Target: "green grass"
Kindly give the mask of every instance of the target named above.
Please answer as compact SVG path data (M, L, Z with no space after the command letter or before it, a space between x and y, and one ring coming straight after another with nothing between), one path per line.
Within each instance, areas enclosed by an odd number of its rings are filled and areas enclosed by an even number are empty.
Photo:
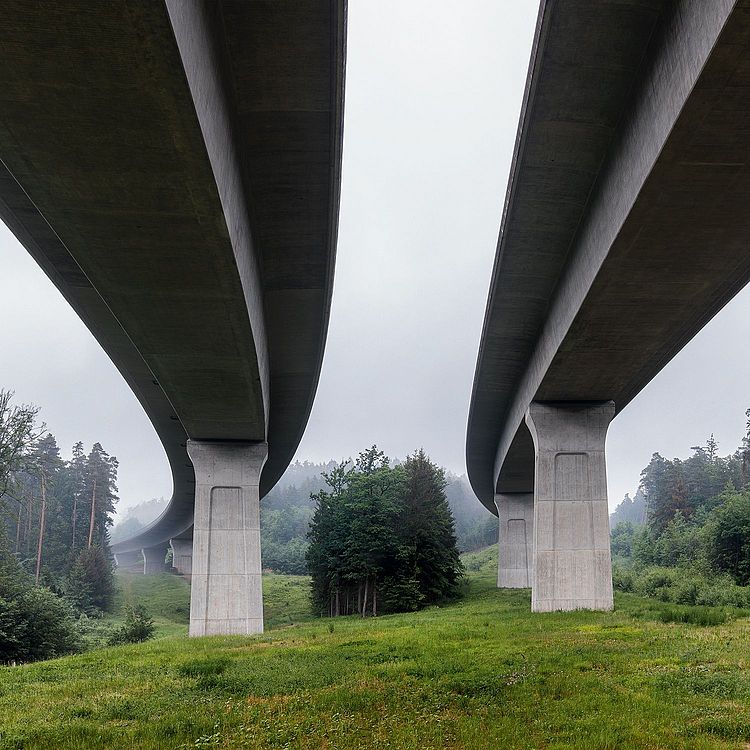
M365 620L354 617L314 621L270 631L260 637L163 638L145 644L111 648L40 664L0 669L0 750L96 748L327 748L339 750L370 748L489 748L604 749L748 748L750 741L750 622L741 617L714 627L662 622L641 598L620 594L615 613L578 612L531 615L528 593L495 590L492 550L464 558L470 578L465 599L451 606ZM277 601L266 612L275 623L298 622L304 582L271 575L263 583Z
M266 629L271 629L294 625L313 620L310 598L310 578L305 576L282 575L270 573L265 573L263 579L264 621Z
M186 579L168 573L146 576L139 574L119 572L116 577L117 589L114 611L99 619L92 618L81 622L81 630L88 648L99 648L106 645L107 639L113 630L124 623L125 606L141 603L155 621L155 638L186 635L188 630L190 589ZM266 629L278 628L312 620L309 595L309 578L305 576L284 576L271 573L263 575L264 602L264 619Z

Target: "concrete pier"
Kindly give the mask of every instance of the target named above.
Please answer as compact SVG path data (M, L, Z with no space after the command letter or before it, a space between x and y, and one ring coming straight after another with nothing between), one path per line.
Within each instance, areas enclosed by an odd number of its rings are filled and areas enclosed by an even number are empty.
M190 576L192 572L193 541L190 539L182 539L176 538L170 540L170 546L172 550L172 567L177 570L179 574L186 576Z
M534 495L530 493L513 493L511 494L495 494L495 500L499 521L498 588L527 588L532 585L533 551Z
M610 610L613 605L605 456L606 433L615 409L613 402L552 404L533 402L527 411L526 422L533 438L535 453L534 542L534 563L532 579L532 612L581 609Z
M122 570L133 572L143 572L143 557L141 551L135 551L133 552L121 552L114 555L116 567Z
M263 632L263 614L260 541L260 505L259 478L268 453L267 443L223 442L202 442L190 440L186 447L194 467L196 479L191 589L190 636L221 634L250 634Z
M143 573L147 575L165 572L166 545L142 549L141 553L143 561Z

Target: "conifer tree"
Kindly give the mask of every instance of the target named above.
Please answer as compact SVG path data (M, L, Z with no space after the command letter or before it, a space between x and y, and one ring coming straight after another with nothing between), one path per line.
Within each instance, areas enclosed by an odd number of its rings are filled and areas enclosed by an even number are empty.
M434 603L455 596L462 570L456 542L454 522L445 493L446 480L443 470L430 461L421 448L406 460L404 467L406 477L405 516L402 528L406 536L405 542L410 550L410 564L419 583L419 589L426 603Z
M104 550L108 549L108 529L112 522L112 515L115 510L115 505L118 499L116 486L118 462L116 458L111 456L102 448L101 444L97 442L93 446L87 458L81 499L79 504L85 506L88 511L87 536L87 547L98 546Z

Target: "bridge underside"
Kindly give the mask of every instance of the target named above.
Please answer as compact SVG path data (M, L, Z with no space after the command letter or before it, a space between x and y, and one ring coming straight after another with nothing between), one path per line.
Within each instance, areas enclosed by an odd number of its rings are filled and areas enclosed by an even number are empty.
M134 0L94 3L77 0L9 0L0 6L0 215L93 333L135 393L159 435L172 469L174 493L166 512L140 535L113 546L121 559L137 551L149 570L162 566L168 543L192 537L196 475L186 449L189 441L267 445L267 458L255 493L266 494L289 464L304 429L317 385L328 324L336 244L342 134L345 16L345 0Z
M727 0L603 4L592 2L542 4L477 367L467 439L468 474L479 498L494 512L496 498L536 493L532 545L537 562L544 547L540 484L556 487L555 466L540 477L540 449L530 428L533 410L549 406L563 411L587 403L591 409L612 401L617 414L711 318L750 280L750 170L748 166L750 95L750 2ZM588 541L571 540L594 553L601 531L595 520L581 524ZM581 592L562 608L587 605L591 598ZM559 455L577 454L577 448L562 446ZM553 536L563 534L557 520ZM582 508L590 500L580 494Z

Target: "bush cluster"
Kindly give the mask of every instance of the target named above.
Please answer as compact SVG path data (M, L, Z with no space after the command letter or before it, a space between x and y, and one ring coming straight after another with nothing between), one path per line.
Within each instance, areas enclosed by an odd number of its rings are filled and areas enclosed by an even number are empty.
M750 609L750 587L737 585L729 575L718 575L684 567L663 567L659 566L629 567L616 562L613 567L613 581L615 589L657 599L663 602L686 605L699 605L711 607L731 606Z
M82 648L72 609L68 603L48 589L34 585L30 577L23 571L13 555L9 554L0 537L0 664L41 660L76 652Z
M125 623L111 634L108 640L108 645L115 645L139 643L149 640L154 637L155 625L153 620L147 613L142 603L127 607L125 617Z

